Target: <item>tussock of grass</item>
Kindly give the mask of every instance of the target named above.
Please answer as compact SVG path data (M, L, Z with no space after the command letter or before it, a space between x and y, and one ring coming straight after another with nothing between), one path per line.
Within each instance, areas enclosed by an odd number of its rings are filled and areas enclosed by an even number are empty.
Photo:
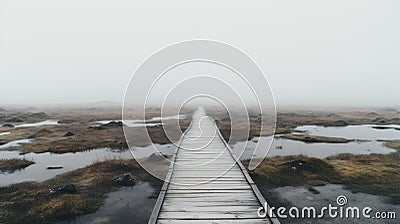
M303 156L286 156L284 157L279 157L269 158L263 161L254 171L250 171L250 173L254 178L260 182L259 186L264 186L266 185L271 187L290 186L313 185L323 185L331 182L338 183L340 175L334 168L333 166L322 160L315 158L311 158Z
M383 196L387 197L388 202L396 204L400 204L400 175L399 152L386 155L380 155L376 154L368 155L361 155L343 154L325 159L310 158L302 156L290 156L269 158L264 160L256 170L249 172L259 187L265 192L270 189L282 186L311 186L324 185L328 183L337 184L342 184L347 188L355 192L360 192Z
M385 146L398 150L400 150L400 140L388 140L390 141L386 141Z
M327 159L328 163L334 166L339 173L342 179L341 183L345 185L349 189L355 192L361 192L378 195L386 196L391 203L400 204L400 174L399 153L392 153L388 155L372 154L374 155L357 155L345 154L333 157Z
M95 212L104 202L106 194L116 189L117 185L113 182L115 177L128 172L134 174L135 180L148 181L157 188L161 188L161 182L156 179L143 170L134 160L109 160L102 162L96 163L89 166L59 175L52 179L40 183L36 182L25 182L5 187L0 188L0 223L51 223L70 219L77 216ZM62 185L72 183L78 187L78 194L62 194L48 195L48 189L57 186Z
M34 162L29 160L13 158L14 159L1 159L0 162L0 171L3 172L13 172L17 170L23 169L33 164L34 164Z

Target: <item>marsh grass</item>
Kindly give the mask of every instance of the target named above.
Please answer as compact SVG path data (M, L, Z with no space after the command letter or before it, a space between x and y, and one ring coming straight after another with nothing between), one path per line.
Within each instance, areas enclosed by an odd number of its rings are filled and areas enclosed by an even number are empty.
M117 186L114 181L115 177L128 172L133 174L135 181L144 181L149 182L158 191L161 187L162 182L156 179L143 170L134 160L108 160L103 162L95 163L86 167L72 171L59 175L52 179L42 182L25 182L0 188L0 223L52 223L61 221L70 220L78 216L95 212L104 202L107 193L117 190ZM73 183L78 188L78 193L74 194L49 194L48 189L61 185Z
M313 158L301 156L289 156L268 158L264 160L256 170L249 172L259 188L265 193L274 188L284 186L315 186L329 184L342 184L346 188L355 192L362 192L386 197L388 203L400 204L400 175L399 152L395 152L387 155L374 154L368 155L364 155L342 154L322 160L317 158Z
M11 158L13 159L0 159L0 172L7 172L11 173L17 170L23 169L33 164L34 164L34 162L29 160L16 158Z
M389 147L390 148L397 149L395 150L400 150L400 140L388 140L390 141L385 141L385 146Z

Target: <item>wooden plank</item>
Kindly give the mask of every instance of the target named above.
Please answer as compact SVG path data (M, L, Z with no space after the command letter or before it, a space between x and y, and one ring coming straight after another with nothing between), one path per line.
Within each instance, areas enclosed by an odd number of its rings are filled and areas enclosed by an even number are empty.
M153 212L152 217L149 223L221 223L225 224L230 223L280 223L276 220L271 221L269 218L259 218L257 215L257 210L265 201L243 166L223 139L213 120L209 118L205 119L205 112L201 110L197 110L194 115L190 126L181 137L178 149L173 157L173 162L170 167L170 171L167 176L169 179L168 184L163 186L164 193L160 194L159 199Z
M161 219L157 222L160 224L173 224L171 223L178 224L268 224L270 223L269 220L255 219L236 219L216 220L165 220Z
M159 218L164 219L168 219L166 218L173 219L223 219L244 218L253 218L257 219L258 217L256 212L250 212L246 211L244 212L238 211L234 211L223 213L219 212L221 211L217 211L211 212L213 211L203 212L200 211L196 212L162 212L160 213Z
M232 211L239 212L243 212L256 213L259 207L258 204L256 205L232 205L228 206L218 205L212 205L202 206L196 205L190 206L170 205L164 205L163 208L163 212L217 212L228 213Z

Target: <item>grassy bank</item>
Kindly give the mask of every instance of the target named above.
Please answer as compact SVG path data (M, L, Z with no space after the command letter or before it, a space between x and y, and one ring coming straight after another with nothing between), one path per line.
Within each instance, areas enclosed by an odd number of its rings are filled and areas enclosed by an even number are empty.
M269 158L264 160L256 170L249 172L256 183L267 198L270 194L269 190L283 186L313 186L324 185L329 183L336 184L342 184L347 188L355 192L362 192L386 197L389 203L400 204L400 175L399 152L386 155L358 155L344 154L328 158L323 160L301 156L290 156Z
M145 181L149 182L156 188L157 192L161 187L162 182L156 179L143 170L134 160L110 160L101 162L79 169L59 175L52 179L42 182L25 182L5 187L0 188L0 223L52 223L72 219L77 216L95 212L104 202L106 194L117 189L114 178L122 174L129 172L133 174L135 181ZM77 193L50 194L48 189L65 184L74 184L77 189Z
M385 146L389 147L390 148L397 149L395 150L400 150L400 140L388 140L390 141L386 141Z
M0 171L3 172L7 172L11 173L17 170L23 169L33 164L34 164L34 162L29 160L23 159L18 159L15 158L11 159L0 159Z

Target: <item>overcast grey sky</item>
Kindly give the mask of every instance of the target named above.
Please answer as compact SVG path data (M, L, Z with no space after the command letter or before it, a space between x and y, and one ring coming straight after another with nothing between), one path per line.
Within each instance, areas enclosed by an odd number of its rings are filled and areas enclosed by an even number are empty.
M396 106L400 105L400 0L360 0L356 1L342 0L326 1L322 0L306 1L204 1L128 1L78 0L59 1L29 0L0 0L0 104L76 103L106 100L121 102L130 77L143 60L159 49L170 44L190 39L214 39L234 45L253 57L267 75L274 92L278 105L294 104L299 105Z

